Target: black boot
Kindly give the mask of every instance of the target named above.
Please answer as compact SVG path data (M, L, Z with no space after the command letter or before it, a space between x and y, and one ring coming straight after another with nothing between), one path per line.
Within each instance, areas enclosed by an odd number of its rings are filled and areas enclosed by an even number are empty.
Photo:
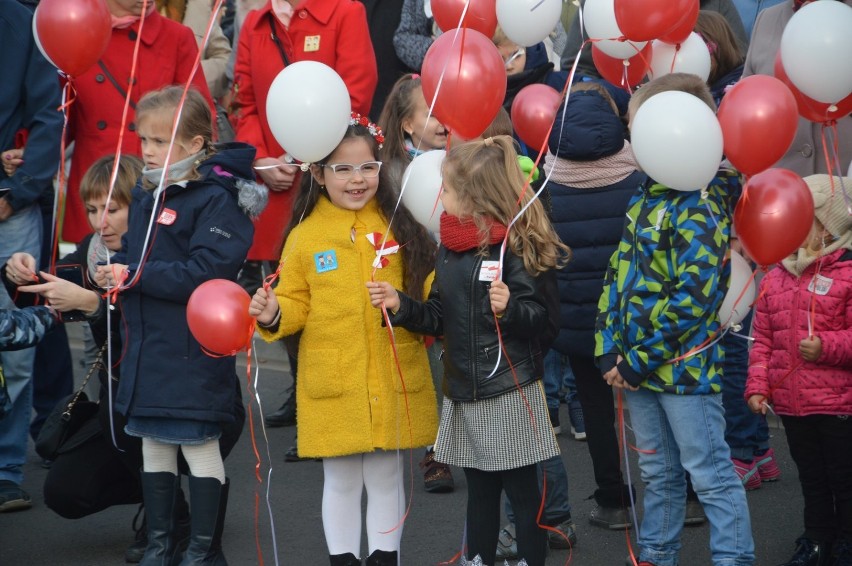
M288 397L280 408L276 411L265 416L264 421L267 427L277 427L294 426L296 423L296 399L294 386L288 390Z
M367 566L398 566L398 555L397 551L374 550L368 557L366 563Z
M796 551L789 561L779 566L828 566L831 562L831 545L802 537L796 540L797 547Z
M139 563L143 566L173 566L178 563L179 557L173 536L176 523L176 503L180 477L168 472L140 472L147 530L147 537L148 543L144 554Z
M173 539L178 555L182 554L188 546L190 534L190 523L189 508L183 490L178 487L176 506L177 520L173 535ZM147 528L144 511L144 505L140 505L138 510L133 520L132 527L135 533L135 540L125 551L125 562L130 563L140 563L148 545Z
M191 533L189 545L179 566L228 566L221 548L221 540L228 497L229 481L222 485L217 478L200 478L189 475L189 485L191 509Z
M330 555L330 566L361 566L361 560L351 553L345 553L347 554L335 555Z

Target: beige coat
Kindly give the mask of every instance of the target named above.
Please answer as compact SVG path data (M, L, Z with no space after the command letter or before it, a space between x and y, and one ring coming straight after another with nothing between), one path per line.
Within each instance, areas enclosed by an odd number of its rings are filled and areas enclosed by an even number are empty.
M212 97L218 99L227 93L229 85L225 72L232 48L229 41L222 31L217 20L212 30L208 44L203 50L202 65L205 77ZM199 49L202 50L202 44L212 12L211 0L187 0L183 23L192 29L198 43Z

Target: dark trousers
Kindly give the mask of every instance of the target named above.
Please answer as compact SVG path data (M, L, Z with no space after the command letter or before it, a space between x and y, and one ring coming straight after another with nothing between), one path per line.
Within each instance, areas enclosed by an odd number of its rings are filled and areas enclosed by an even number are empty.
M802 417L782 416L790 452L798 470L804 501L804 537L820 542L831 542L838 538L852 543L852 416L809 415Z
M514 511L516 535L519 557L525 559L529 566L544 566L547 548L547 532L538 527L536 518L541 501L536 464L510 470L489 472L471 468L463 468L468 486L467 521L467 555L470 560L479 554L484 564L494 565L500 522L500 510L501 492L505 490Z
M625 499L626 490L621 472L618 442L615 427L615 412L612 389L604 380L592 357L574 356L569 355L569 361L574 373L576 381L577 397L582 408L589 452L592 460L595 479L598 488L595 494L596 503L608 507L629 507L629 501Z

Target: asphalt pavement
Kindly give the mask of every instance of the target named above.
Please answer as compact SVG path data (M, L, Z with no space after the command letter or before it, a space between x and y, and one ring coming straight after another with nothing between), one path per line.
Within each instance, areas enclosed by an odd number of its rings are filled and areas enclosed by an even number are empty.
M327 565L328 561L321 520L322 464L316 461L285 463L282 455L293 442L294 427L263 429L257 398L266 414L277 409L283 400L285 387L290 383L286 357L280 344L268 345L258 341L253 368L260 371L251 379L259 392L244 395L251 403L254 436L248 421L243 435L225 465L232 483L223 544L229 565ZM40 490L46 474L37 455L31 450L23 486L33 496L32 510L0 514L0 566L83 566L124 564L123 551L133 539L131 524L137 506L118 506L78 520L63 519L46 507ZM450 494L425 493L418 464L423 454L419 451L404 454L411 510L404 524L401 563L405 565L435 565L454 558L462 540L467 488L461 470L453 469L457 488ZM589 498L595 489L590 457L585 443L574 440L566 428L558 438L569 476L569 492L579 541L573 550L551 551L546 566L622 566L628 554L628 538L635 547L634 531L607 531L590 525L587 518L594 505ZM802 495L782 430L773 427L771 443L783 474L779 482L767 483L748 494L758 566L774 566L789 558L801 529ZM710 565L708 524L684 529L680 562L681 566ZM70 329L74 359L79 359L82 347L79 328ZM641 495L641 484L633 453L631 473ZM247 383L243 355L239 370ZM563 404L562 421L568 423L568 411ZM79 380L84 370L75 364Z

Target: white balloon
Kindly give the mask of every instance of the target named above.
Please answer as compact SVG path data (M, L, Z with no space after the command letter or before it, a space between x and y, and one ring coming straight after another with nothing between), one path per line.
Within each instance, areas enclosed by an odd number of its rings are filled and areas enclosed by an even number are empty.
M852 93L852 8L842 2L821 1L807 4L795 13L786 26L783 32L780 49L783 67L792 83L805 95L823 103L836 103Z
M756 292L756 287L749 264L738 252L731 250L731 274L729 287L726 295L719 309L719 318L723 328L739 324L747 315L755 298Z
M689 36L679 47L659 40L654 40L652 47L652 52L650 64L650 74L653 79L661 76L675 72L689 73L697 75L704 81L708 80L711 69L711 59L709 50L706 44L697 33L692 32Z
M315 61L300 61L285 67L272 82L267 97L267 119L273 136L289 155L302 162L311 163L321 160L333 152L344 136L350 120L351 106L349 94L345 84L338 74L329 66Z
M632 149L638 164L654 180L676 190L690 191L703 189L716 175L722 159L723 149L722 129L712 109L697 97L680 91L666 91L649 98L640 106L632 120L631 131Z
M556 27L560 18L562 7L562 0L496 0L496 12L498 23L508 38L518 45L528 47L535 45L544 40Z
M614 8L614 0L586 0L583 11L585 30L590 39L601 39L595 43L596 47L611 57L622 59L627 59L635 55L644 48L647 42L620 41L616 39L624 36L617 23Z
M442 184L441 166L447 151L441 150L432 150L421 154L414 158L403 174L402 201L417 221L426 227L430 232L438 233L440 228L440 215L444 210L439 197Z

